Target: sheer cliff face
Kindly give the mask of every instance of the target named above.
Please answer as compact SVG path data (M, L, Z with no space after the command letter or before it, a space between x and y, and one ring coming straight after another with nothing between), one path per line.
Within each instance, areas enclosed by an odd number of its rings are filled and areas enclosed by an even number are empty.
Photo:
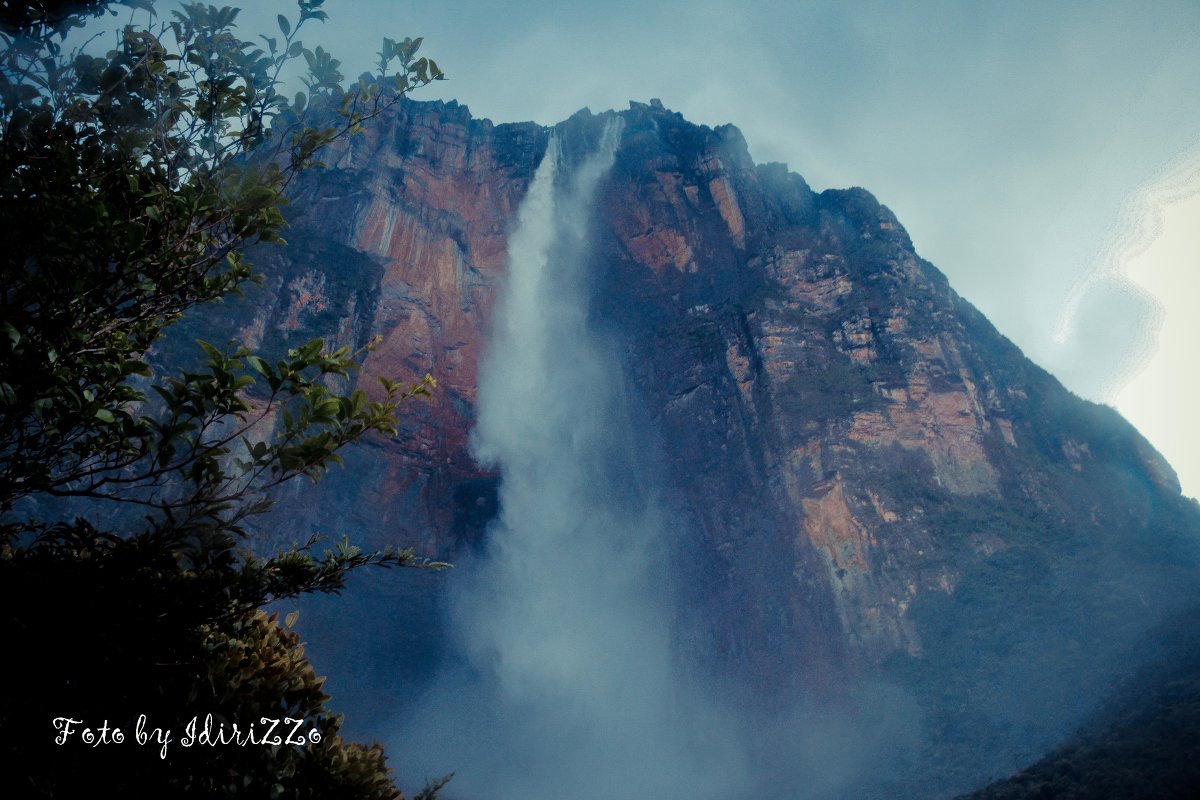
M862 189L816 193L781 165L754 165L737 129L697 127L656 105L628 110L615 164L598 191L592 264L592 326L618 343L631 402L660 495L672 513L672 546L677 550L680 642L715 671L754 676L753 684L821 692L851 673L887 674L922 693L934 691L923 666L949 670L943 706L953 707L957 691L985 715L1007 719L1003 692L1038 676L1025 698L1058 705L1041 716L1068 720L1076 710L1062 690L1069 682L1105 681L1114 654L1149 622L1197 598L1197 508L1181 498L1172 470L1116 412L1078 400L1026 359L919 257L895 216ZM358 381L369 390L375 374L414 379L430 372L440 383L433 402L410 408L403 437L362 451L317 494L294 498L318 526L452 557L486 534L499 478L476 465L469 448L477 376L517 209L548 142L549 130L530 124L494 126L451 104L410 104L334 152L329 169L307 178L293 204L288 250L257 255L268 289L227 312L250 343L324 336L359 347L380 336ZM599 136L599 120L583 111L558 127L566 155Z
M482 472L467 452L479 360L497 287L505 269L507 233L547 141L546 132L535 125L495 127L486 120L472 120L464 107L405 103L400 114L381 121L328 155L329 168L307 177L293 202L286 252L263 247L253 256L267 278L265 290L227 312L243 338L253 345L303 341L316 335L358 349L371 345L357 383L372 395L378 388L375 375L415 382L428 372L436 377L438 389L432 403L415 403L406 411L403 436L366 454L351 454L353 474L334 475L327 496L337 498L336 510L310 494L298 499L324 529L356 530L378 543L408 543L425 551L454 552L494 511L494 477Z

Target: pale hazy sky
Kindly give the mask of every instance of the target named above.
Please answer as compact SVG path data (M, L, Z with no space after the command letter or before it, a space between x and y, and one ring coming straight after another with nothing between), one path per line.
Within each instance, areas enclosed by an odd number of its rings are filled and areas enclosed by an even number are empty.
M1200 2L769 2L710 0L407 3L390 0L326 0L330 22L308 33L344 60L347 76L367 69L381 37L425 36L424 53L435 58L450 78L413 96L457 100L496 122L532 120L550 125L587 106L595 112L657 97L692 121L712 125L732 122L742 130L757 161L784 161L816 189L862 185L898 214L921 254L942 268L957 289L1032 357L1080 395L1117 405L1173 462L1189 495L1200 494L1200 428L1186 403L1199 390L1191 347L1197 339L1200 204L1187 199L1200 185ZM243 36L258 26L271 32L276 11L292 11L294 2L243 2Z

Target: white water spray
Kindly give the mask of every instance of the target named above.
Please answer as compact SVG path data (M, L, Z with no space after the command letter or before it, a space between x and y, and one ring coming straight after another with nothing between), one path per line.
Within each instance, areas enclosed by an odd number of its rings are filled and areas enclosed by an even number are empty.
M462 577L450 620L469 668L441 678L392 751L401 755L401 771L413 778L456 770L453 793L492 800L645 797L663 800L725 796L742 773L738 751L718 717L680 675L671 650L669 588L657 568L662 523L636 471L639 458L615 354L588 327L588 223L597 186L613 162L620 135L619 117L607 124L597 151L570 169L553 136L523 204L509 246L510 271L480 379L475 447L480 460L501 468L500 516L490 529L488 557Z

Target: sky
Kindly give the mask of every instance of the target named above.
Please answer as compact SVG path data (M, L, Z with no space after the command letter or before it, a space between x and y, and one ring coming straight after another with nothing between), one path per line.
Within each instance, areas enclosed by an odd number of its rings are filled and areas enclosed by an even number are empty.
M424 36L423 54L435 58L450 79L413 94L419 99L456 99L496 123L532 120L552 125L585 106L596 112L655 97L696 123L738 125L756 162L782 161L817 189L863 186L897 214L920 253L947 274L953 286L1031 357L1079 395L1115 406L1173 463L1189 496L1200 496L1200 427L1187 402L1200 388L1190 343L1200 340L1200 224L1200 2L1180 2L772 2L705 0L511 2L455 1L420 4L382 0L326 0L330 21L304 34L340 56L350 77L368 69L381 37ZM242 33L274 30L274 13L294 10L293 2L243 2Z

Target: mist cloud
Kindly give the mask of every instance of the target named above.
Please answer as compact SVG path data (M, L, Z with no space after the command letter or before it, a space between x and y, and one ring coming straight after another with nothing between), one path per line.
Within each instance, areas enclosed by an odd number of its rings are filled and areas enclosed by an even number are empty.
M464 663L442 678L414 714L396 747L405 774L459 771L454 786L465 795L495 798L611 798L615 793L668 799L722 794L744 775L731 727L679 674L671 649L669 572L662 557L662 521L641 473L617 360L602 338L588 331L588 223L595 188L612 163L620 132L619 118L611 117L597 150L578 165L568 165L554 137L536 174L509 244L510 270L480 380L475 448L479 460L501 468L500 515L490 528L487 556L463 572L449 620Z

